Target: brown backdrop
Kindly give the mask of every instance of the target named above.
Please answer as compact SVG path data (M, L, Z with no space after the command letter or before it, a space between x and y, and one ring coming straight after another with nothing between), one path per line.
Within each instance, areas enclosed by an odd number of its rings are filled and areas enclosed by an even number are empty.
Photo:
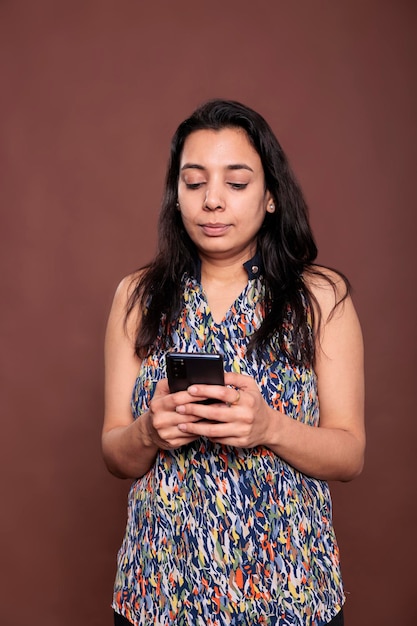
M283 2L230 0L155 2L92 0L34 1L0 1L1 137L1 370L2 446L0 622L6 626L111 626L110 601L116 554L124 529L127 483L109 477L102 464L99 444L102 413L102 348L104 328L113 292L120 278L150 258L154 249L156 220L170 138L178 122L205 98L216 96L238 99L259 110L271 123L288 154L309 201L322 262L343 269L353 282L367 348L367 424L369 440L366 469L357 482L333 485L336 527L342 549L349 626L413 626L417 618L415 594L416 524L414 519L416 419L413 401L416 386L415 269L416 43L416 4L412 1L315 1Z

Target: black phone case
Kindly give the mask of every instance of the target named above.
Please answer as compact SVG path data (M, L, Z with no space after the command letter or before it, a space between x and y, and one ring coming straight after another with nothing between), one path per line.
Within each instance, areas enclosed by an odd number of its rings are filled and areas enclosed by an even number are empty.
M224 385L224 378L223 359L220 354L198 353L167 353L166 358L167 377L170 390L171 393L186 390L191 384L207 384ZM205 403L216 402L218 401L210 399L203 401Z

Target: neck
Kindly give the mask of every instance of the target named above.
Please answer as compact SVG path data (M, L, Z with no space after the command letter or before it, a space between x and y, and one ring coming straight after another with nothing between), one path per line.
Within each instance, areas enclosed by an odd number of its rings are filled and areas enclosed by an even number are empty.
M237 260L222 263L202 260L201 273L201 284L206 296L207 301L213 318L216 323L220 323L224 318L227 312L246 286L248 281L248 274L242 263L249 259L245 257Z
M248 278L247 272L243 265L246 262L254 256L256 250L246 250L230 258L216 258L200 255L201 265L201 276L202 282L209 281L224 284L237 281L246 282Z
M239 282L239 283L247 281L247 274L243 264L244 260L239 262L224 264L208 263L202 262L201 271L201 280L203 284L210 283L226 284Z

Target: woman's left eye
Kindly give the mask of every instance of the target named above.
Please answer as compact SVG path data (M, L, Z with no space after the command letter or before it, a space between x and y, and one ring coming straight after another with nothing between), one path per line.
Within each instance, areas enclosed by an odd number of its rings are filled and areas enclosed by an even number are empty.
M246 183L229 183L229 184L232 188L237 190L241 189L245 189L246 188L248 184Z

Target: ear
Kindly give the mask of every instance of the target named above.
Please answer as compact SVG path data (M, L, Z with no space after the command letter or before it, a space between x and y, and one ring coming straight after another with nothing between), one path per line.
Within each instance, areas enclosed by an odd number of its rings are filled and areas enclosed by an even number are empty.
M275 211L275 203L273 198L271 194L268 192L266 196L266 211L270 213L274 213Z

